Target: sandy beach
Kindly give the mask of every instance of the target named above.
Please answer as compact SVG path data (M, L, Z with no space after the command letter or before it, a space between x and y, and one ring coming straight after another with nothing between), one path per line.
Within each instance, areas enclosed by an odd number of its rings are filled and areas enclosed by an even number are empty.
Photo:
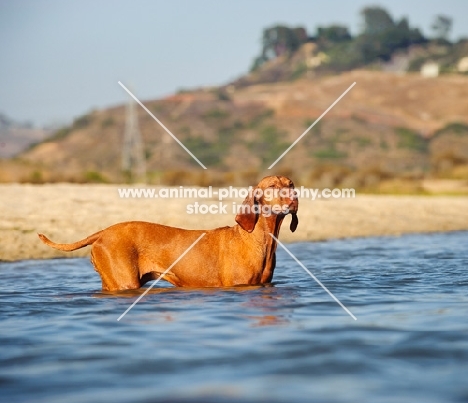
M79 240L94 232L121 221L140 220L191 229L206 229L235 224L232 203L242 203L242 198L223 200L228 207L226 214L187 214L187 206L196 202L203 204L219 204L216 197L203 199L119 198L118 185L76 185L72 184L32 185L9 184L0 186L0 260L6 261L60 257L89 256L89 247L69 253L54 250L42 244L36 234L43 233L55 241L65 243ZM351 237L394 235L408 233L468 230L468 196L386 196L357 194L354 199L300 200L298 229L294 234L289 231L289 216L285 220L279 238L285 242L313 241Z

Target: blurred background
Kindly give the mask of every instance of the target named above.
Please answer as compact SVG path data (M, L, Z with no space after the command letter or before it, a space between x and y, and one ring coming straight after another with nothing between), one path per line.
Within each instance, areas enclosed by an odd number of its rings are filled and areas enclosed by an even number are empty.
M468 3L464 1L288 1L223 2L209 1L88 1L72 2L40 1L0 1L0 91L0 182L41 183L67 182L82 183L140 183L171 185L250 185L266 174L286 174L302 186L355 188L369 193L466 193L468 189L468 27L462 18L468 14ZM139 105L130 103L130 97L118 84L120 80L209 168L203 170ZM271 170L267 169L286 148L308 128L354 81L357 85Z

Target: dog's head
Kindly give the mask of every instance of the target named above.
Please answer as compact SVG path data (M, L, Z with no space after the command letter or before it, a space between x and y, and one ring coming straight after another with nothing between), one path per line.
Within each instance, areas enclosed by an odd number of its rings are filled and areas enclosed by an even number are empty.
M245 231L252 232L260 215L269 218L288 214L292 214L292 220L290 226L292 233L296 230L298 223L297 210L298 212L298 201L293 182L289 178L282 176L269 176L262 179L256 187L249 194L244 201L236 217L236 221Z

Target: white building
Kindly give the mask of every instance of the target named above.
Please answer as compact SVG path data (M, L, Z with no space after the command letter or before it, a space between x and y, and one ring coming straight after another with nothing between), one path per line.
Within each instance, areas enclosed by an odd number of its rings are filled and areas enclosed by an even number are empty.
M426 62L426 63L422 65L420 72L423 77L430 78L437 77L439 74L439 64L435 62Z
M460 72L468 72L468 56L460 59L457 65L457 70Z

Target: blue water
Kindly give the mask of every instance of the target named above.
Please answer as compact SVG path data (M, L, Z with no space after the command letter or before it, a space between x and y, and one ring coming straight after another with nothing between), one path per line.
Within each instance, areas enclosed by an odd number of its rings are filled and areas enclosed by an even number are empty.
M176 289L161 281L118 323L118 318L143 291L109 294L100 293L100 280L87 259L66 259L0 263L0 400L11 402L216 402L468 402L468 232L446 234L418 235L291 244L287 246L356 317L356 322L294 261L280 249L273 287L259 287L223 289Z

